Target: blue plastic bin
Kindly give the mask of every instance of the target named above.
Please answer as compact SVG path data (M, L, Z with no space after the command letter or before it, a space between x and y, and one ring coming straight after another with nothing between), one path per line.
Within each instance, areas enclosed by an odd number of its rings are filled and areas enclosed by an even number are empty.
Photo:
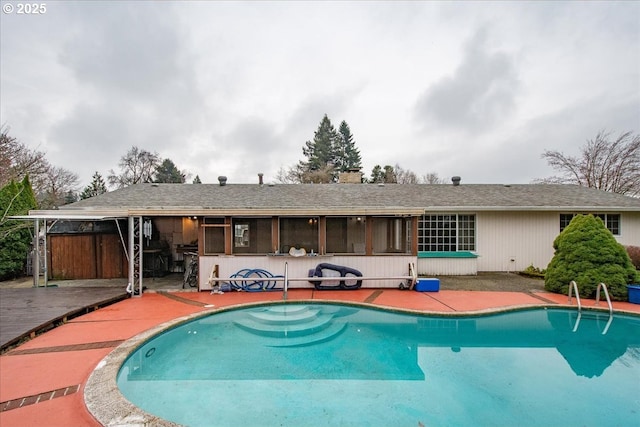
M440 287L440 280L436 278L419 278L414 289L419 292L438 292Z
M640 304L640 284L633 284L631 285L627 285L628 291L628 302L636 304Z

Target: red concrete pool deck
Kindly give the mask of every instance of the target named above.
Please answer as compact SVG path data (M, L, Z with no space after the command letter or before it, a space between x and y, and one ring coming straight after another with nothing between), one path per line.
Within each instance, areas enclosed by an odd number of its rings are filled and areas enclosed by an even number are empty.
M146 293L140 298L131 298L78 317L23 344L0 357L0 427L49 426L100 426L86 408L83 398L83 390L89 376L101 360L122 342L154 326L179 317L239 304L282 300L282 292L211 294L207 292L179 292L175 293ZM567 305L568 296L541 292L503 292L463 291L417 292L392 289L364 289L349 291L318 291L311 289L295 289L288 292L288 300L327 300L366 303L380 306L438 313L471 312L516 306ZM614 301L614 309L640 314L640 305ZM584 307L594 306L596 301L581 299ZM606 300L599 305L606 307Z

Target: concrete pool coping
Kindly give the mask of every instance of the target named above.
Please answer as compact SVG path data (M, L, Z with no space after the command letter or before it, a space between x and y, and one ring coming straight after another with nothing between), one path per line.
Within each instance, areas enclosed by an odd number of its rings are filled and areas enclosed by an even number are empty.
M170 325L175 319L206 314L227 307L281 300L283 294L275 292L248 293L238 292L213 295L208 292L186 292L164 293L146 293L140 298L131 298L78 317L39 336L2 355L0 359L0 424L4 427L32 425L41 425L66 427L70 425L94 426L107 425L145 425L141 418L136 420L128 407L138 409L128 402L123 409L112 406L112 420L104 422L97 420L88 409L89 404L84 399L87 381L93 374L97 366L106 367L101 361L130 339L146 333L150 336L157 327ZM508 292L443 290L439 292L420 292L370 288L351 291L315 291L308 289L289 290L289 301L310 300L314 302L331 301L342 303L369 303L373 307L397 308L440 315L451 313L483 314L495 309L509 310L521 306L532 308L546 306L558 307L568 304L566 295L521 290ZM614 308L621 313L640 315L640 305L623 302L613 302ZM102 376L102 390L89 391L103 399L111 387ZM583 307L593 306L596 301L582 299ZM155 418L146 425L162 422L166 425L176 425ZM105 405L106 401L92 400L93 404Z
M346 306L371 309L429 317L430 316L458 318L483 316L535 309L576 309L576 305L562 304L518 305L488 308L479 310L460 312L447 312L425 311L361 302L333 300L299 299L300 300L256 302L237 304L219 308L205 307L209 309L199 313L195 313L163 323L141 333L120 345L100 362L87 381L84 391L85 404L92 415L104 426L143 426L176 427L182 425L158 417L139 408L125 398L117 387L117 376L121 367L130 355L151 338L186 323L215 314L246 308L290 304L336 304ZM585 306L584 311L609 312L608 308L600 306ZM623 314L640 315L632 311L619 310L614 313Z

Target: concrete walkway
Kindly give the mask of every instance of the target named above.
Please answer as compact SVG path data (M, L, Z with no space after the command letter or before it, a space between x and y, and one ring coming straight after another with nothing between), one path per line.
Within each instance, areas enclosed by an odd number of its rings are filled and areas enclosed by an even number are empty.
M97 426L101 425L88 410L84 398L84 388L89 377L100 361L123 342L155 326L179 317L244 303L281 300L281 292L247 293L230 292L220 295L207 292L149 292L138 298L130 298L77 317L58 327L39 336L0 356L0 423L1 427L48 426ZM567 296L526 289L511 292L497 291L456 291L443 289L439 292L425 293L392 289L363 289L351 291L316 291L312 289L289 290L288 300L325 300L369 303L373 305L438 313L464 313L518 306L563 305L567 303ZM640 305L625 303L613 303L616 309L640 314ZM94 406L109 406L110 402L90 402ZM584 306L594 306L594 300L582 300Z

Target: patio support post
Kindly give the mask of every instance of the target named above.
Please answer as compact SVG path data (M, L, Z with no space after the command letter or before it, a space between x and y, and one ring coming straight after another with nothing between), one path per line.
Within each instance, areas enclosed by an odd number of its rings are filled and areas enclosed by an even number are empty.
M34 224L34 237L33 246L32 261L33 287L38 287L39 285L40 264L39 261L40 252L39 237L39 219L35 219Z
M40 278L41 266L44 273L44 287L48 287L48 259L47 236L47 220L43 219L43 226L42 230L43 234L43 246L40 245L40 219L35 219L34 224L34 234L32 258L33 280L33 287L40 287Z
M136 255L138 271L138 287L139 285L138 294L140 296L142 296L143 290L143 217L137 217L138 225L136 229L137 233L138 242Z
M129 286L126 288L131 290L132 296L142 296L143 282L142 274L143 270L142 259L143 235L142 230L142 217L136 217L130 216L128 219L128 231L129 255L129 275L128 273Z
M43 259L44 287L47 288L48 284L48 258L47 231L47 219L43 219L43 247L44 245L43 252Z

